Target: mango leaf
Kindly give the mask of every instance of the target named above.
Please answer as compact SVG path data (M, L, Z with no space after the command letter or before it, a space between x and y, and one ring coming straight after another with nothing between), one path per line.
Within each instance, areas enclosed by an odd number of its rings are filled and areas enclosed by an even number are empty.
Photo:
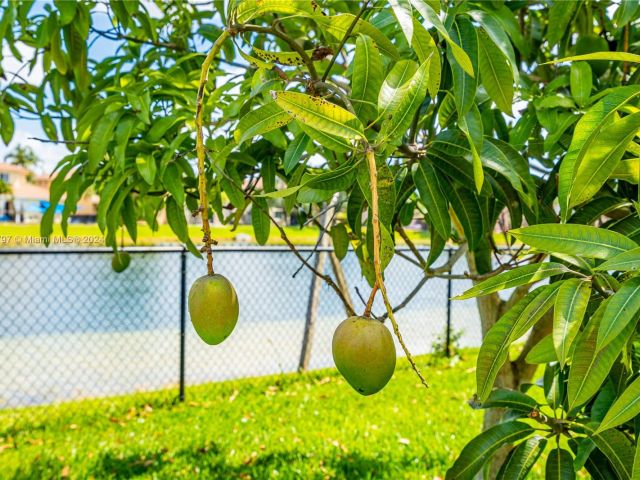
M511 444L530 435L535 432L534 428L524 423L516 421L509 421L494 426L483 432L474 438L465 446L453 465L446 473L446 480L472 480L485 463L502 445Z
M589 63L585 62L576 62L571 65L570 78L570 86L572 97L580 107L584 106L590 98L592 86L592 72Z
M640 480L640 443L637 443L634 457L632 474L631 479L634 480Z
M502 112L512 116L513 93L514 95L513 82L513 76L512 71L507 59L500 50L489 37L484 30L481 30L478 37L479 43L479 69L481 81L490 97Z
M348 251L349 243L349 236L346 227L343 223L335 224L329 231L331 237L336 257L340 260L344 259Z
M397 109L404 90L414 76L419 67L413 60L401 60L394 64L387 76L384 80L379 90L378 99L378 106L379 118L384 119L388 117L388 112Z
M172 162L167 165L163 174L162 181L163 184L167 190L175 199L179 205L184 205L185 197L181 171L178 167L176 163Z
M267 51L253 46L252 49L256 56L265 61L270 63L274 63L291 66L295 66L304 64L303 59L299 53L295 52ZM305 52L310 58L313 54L314 50L306 50Z
M319 8L316 2L312 0L299 0L295 1L285 0L242 0L236 3L236 7L233 14L239 23L246 23L256 17L269 13L276 13L288 15L311 16L319 12Z
M636 319L636 315L640 310L640 277L636 277L624 282L619 290L614 295L610 297L598 332L597 345L596 349L600 350L611 343L624 329Z
M567 28L576 10L577 4L576 2L554 2L549 10L548 19L547 34L549 45L553 46L558 43L567 30Z
M420 64L426 62L435 52L435 56L439 56L437 47L431 35L417 19L413 18L413 37L411 43L411 45L417 56ZM435 96L437 93L431 95Z
M513 230L508 233L522 242L540 250L602 259L609 259L620 253L639 247L636 243L619 233L612 231L591 226L572 224L540 224Z
M448 239L451 233L451 220L449 215L447 199L443 192L441 183L435 170L428 159L423 159L418 164L416 169L413 173L413 178L421 199L423 203L426 207L433 226L441 238Z
M358 140L364 137L363 126L355 115L341 107L319 97L315 97L301 93L289 91L271 92L276 104L302 123L306 123L314 129L333 135L345 138Z
M351 99L356 116L364 122L367 122L375 117L377 113L376 104L383 80L383 66L381 57L377 47L370 37L359 35L356 41L356 46L353 63L352 86L352 90Z
M570 411L584 404L596 394L605 380L614 363L633 328L632 323L613 341L603 349L597 350L596 345L599 327L608 301L604 300L601 304L577 339L573 355L568 382L568 398Z
M572 61L603 60L608 61L618 61L636 63L640 63L640 55L624 52L602 51L604 52L597 52L586 54L567 57L548 62L546 63L560 63Z
M470 191L464 188L451 185L445 192L448 197L452 207L453 211L463 227L464 234L469 246L470 250L474 250L482 238L483 232L483 224L482 213L476 196Z
M477 86L477 78L470 74L459 64L455 60L455 56L452 49L451 44L448 44L447 55L450 61L453 80L453 94L459 117L463 117L470 109L474 102ZM469 19L465 17L458 17L451 27L451 37L454 42L460 43L470 60L473 72L478 71L478 42L477 31Z
M453 298L456 300L466 299L489 294L498 291L518 286L536 282L557 275L561 275L571 271L563 264L552 262L537 263L521 266L507 271L491 277L475 285L463 293Z
M155 179L157 168L155 159L152 154L148 153L142 153L137 156L135 161L136 167L141 176L148 185L153 185Z
M266 212L268 211L268 206L267 201L263 198L258 197L254 199L256 204L252 206L251 213L251 219L255 237L257 242L261 245L265 245L268 240L270 231L270 220Z
M469 56L465 51L465 49L458 45L451 37L433 7L425 2L414 0L412 4L426 20L434 26L438 32L445 40L457 64L469 75L473 77L477 68L475 69L472 61Z
M167 198L166 205L167 222L172 230L183 243L189 242L188 227L183 207L177 203L175 199L171 196Z
M595 434L591 437L599 450L606 456L618 475L619 479L630 479L634 462L635 450L631 443L624 433L615 429L611 429Z
M363 34L371 37L383 54L394 60L399 59L399 53L397 49L387 36L371 24L360 18L351 32L351 35ZM353 14L344 13L338 15L330 16L316 17L315 20L325 32L331 35L339 41L343 39L356 18Z
M356 175L355 166L353 163L349 163L332 170L326 171L317 175L309 175L305 178L303 180L302 184L306 187L321 190L333 191L336 192L345 190L352 185Z
M285 174L289 174L295 169L299 162L302 155L306 149L310 138L305 133L301 133L290 142L285 152L283 161Z
M91 134L87 154L88 158L87 169L90 173L95 171L101 161L103 160L106 153L108 144L113 137L113 133L119 119L123 113L120 109L102 116L97 122Z
M640 412L640 377L634 380L615 401L608 410L604 418L596 430L595 434L621 425L635 418Z
M522 298L491 327L482 343L478 357L476 374L477 394L480 400L484 401L488 398L498 373L508 358L509 348L511 344L529 330L552 306L559 285L548 285L537 289Z
M385 111L385 115L377 140L381 144L388 143L394 145L400 140L412 122L415 112L421 105L426 94L427 88L428 70L429 64L425 61L416 71L407 84L398 90L397 102Z
M555 352L552 335L551 334L546 336L535 345L534 345L525 358L525 361L530 364L546 364L557 361L557 356Z
M595 270L602 271L625 271L623 272L639 270L640 266L640 248L636 248L617 255L600 265L595 267Z
M500 388L492 391L486 401L485 401L480 404L480 408L507 408L521 412L529 413L533 410L537 409L538 405L537 401L533 398L519 391Z
M245 114L240 120L234 133L234 137L238 145L247 140L288 124L292 120L291 116L274 102L270 102L262 106Z
M584 156L576 170L572 185L569 191L569 207L583 203L598 192L614 171L626 149L627 144L633 139L636 133L640 128L640 111L627 116L603 128L591 144L590 149Z
M522 480L526 479L533 466L541 456L547 444L547 440L540 436L534 436L520 443L510 454L498 473L496 480Z
M353 147L347 139L320 131L310 126L300 122L296 122L297 124L304 133L314 141L334 152L339 153L345 153L351 151Z
M562 160L559 172L558 195L562 217L565 221L569 215L569 192L574 182L575 173L579 167L585 155L589 153L592 143L602 129L611 123L610 119L618 109L640 95L640 84L615 88L599 102L590 108L576 125L569 150Z
M572 480L576 478L573 463L573 456L566 450L558 447L552 450L548 455L545 470L545 478L549 479L568 480Z
M460 128L464 133L468 140L472 156L472 162L474 181L477 193L481 192L484 181L484 172L482 166L482 161L479 153L482 149L483 141L483 127L481 115L475 103L466 114L458 119L458 123Z
M571 347L575 339L579 332L582 321L588 305L591 293L591 283L582 280L573 278L563 281L559 289L554 310L553 329L553 341L558 361L563 369L568 358Z
M413 21L411 4L409 0L389 0L393 12L398 22L409 45L411 45L413 36Z
M611 178L621 179L633 184L640 184L640 158L635 158L633 159L628 159L620 161L616 166L612 174L611 173Z

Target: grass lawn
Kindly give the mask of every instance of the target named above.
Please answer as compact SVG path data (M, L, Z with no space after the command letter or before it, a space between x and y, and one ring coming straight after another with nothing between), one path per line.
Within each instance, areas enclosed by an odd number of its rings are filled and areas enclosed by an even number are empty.
M22 224L0 223L0 247L45 246L40 243L27 243L29 238L40 239L39 224ZM103 235L96 224L69 224L68 239L75 246L104 246ZM168 225L160 225L158 232L153 232L147 224L139 223L138 228L138 236L137 245L142 246L178 243L175 235ZM237 242L236 235L248 236L248 244L255 244L252 225L240 225L233 232L229 226L212 226L212 235L220 244ZM297 227L285 227L286 234L295 245L315 245L318 238L318 230L314 227L306 227L301 229ZM427 232L408 231L410 238L417 244L424 245L429 243L429 238ZM202 232L200 226L190 224L189 229L191 239L197 244L201 244ZM270 233L268 245L285 245L277 229L272 227ZM52 240L53 244L58 239L64 238L60 225L55 225ZM124 239L125 245L134 245L126 233Z
M53 408L33 408L0 412L0 478L128 478L303 479L343 478L348 479L431 479L442 476L467 441L480 430L482 413L471 409L466 402L473 394L475 355L472 351L459 363L450 366L444 359L417 358L432 386L428 390L421 386L404 359L400 359L393 380L380 394L363 398L352 390L334 370L322 370L303 375L286 375L239 380L188 388L186 403L175 403L176 390L98 400L76 402Z

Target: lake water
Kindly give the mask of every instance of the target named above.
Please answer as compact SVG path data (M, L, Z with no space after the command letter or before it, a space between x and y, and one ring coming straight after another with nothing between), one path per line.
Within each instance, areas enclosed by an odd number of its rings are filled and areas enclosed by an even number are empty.
M111 253L93 251L53 254L0 252L0 408L48 403L72 399L120 394L177 386L179 375L181 280L181 254L177 252L132 252L131 266L119 275L111 270ZM214 270L227 276L234 284L239 296L240 316L237 328L224 344L213 347L200 342L187 319L186 342L186 385L227 379L295 371L298 365L312 275L305 269L298 272L299 262L290 252L279 249L253 249L242 251L225 248L215 252ZM445 332L447 306L447 281L431 278L407 307L396 314L401 330L412 353L429 353L435 340ZM332 290L323 283L310 365L310 369L332 366L331 337L335 328L345 317L342 305ZM386 271L387 286L393 305L400 303L422 278L420 269L397 255ZM478 316L474 301L452 302L452 330L462 332L459 346L478 346L481 340ZM363 310L355 288L367 297L370 289L360 275L356 257L351 251L342 263L357 310ZM207 269L202 261L187 254L186 288ZM469 287L470 281L455 281L452 286L453 296ZM384 313L383 303L377 299L373 313ZM464 273L466 266L459 263L455 273ZM331 264L327 259L326 268L331 273Z

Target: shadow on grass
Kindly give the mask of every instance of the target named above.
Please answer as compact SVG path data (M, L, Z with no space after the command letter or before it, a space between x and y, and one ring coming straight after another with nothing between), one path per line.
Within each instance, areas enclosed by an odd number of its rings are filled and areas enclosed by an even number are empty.
M364 479L399 478L403 470L415 465L416 459L406 456L390 459L377 458L357 452L342 453L331 456L320 456L314 453L306 453L299 451L287 451L257 454L248 458L242 463L228 463L224 452L221 452L215 444L209 443L200 448L180 450L176 452L160 451L123 456L115 452L108 452L98 457L94 463L80 476L98 478L134 478L140 476L151 476L155 478L190 478L198 473L202 478L221 479L231 479L240 478L255 479L270 478L274 471L278 471L283 479L323 479L329 477L343 479ZM31 464L25 466L15 473L12 480L20 480L38 478L51 478L65 466L58 458L40 457ZM74 466L71 462L71 472L74 477L81 472L74 472Z

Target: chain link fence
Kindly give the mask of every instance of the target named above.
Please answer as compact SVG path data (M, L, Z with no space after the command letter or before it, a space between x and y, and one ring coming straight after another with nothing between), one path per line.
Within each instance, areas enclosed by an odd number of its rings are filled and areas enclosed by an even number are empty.
M190 284L206 270L203 262L178 248L129 248L132 259L128 269L118 274L111 269L111 251L104 249L66 250L0 250L0 410L175 387L177 397L184 399L185 386L229 379L297 371L300 364L306 320L312 313L317 320L309 344L308 369L332 366L331 339L336 326L345 318L343 306L331 288L322 283L316 310L309 310L313 276L287 248L226 247L215 250L214 268L232 281L239 295L240 315L237 327L229 339L219 346L209 346L200 341L187 318L186 297ZM435 347L447 352L446 342L456 341L459 348L481 345L480 323L474 302L449 302L449 298L470 287L467 280L430 279L396 316L410 351L416 355L431 352ZM385 273L392 304L402 303L423 278L422 270L406 259L396 255ZM350 251L341 263L357 312L363 309L357 290L365 296L371 291L361 275L356 255ZM309 248L299 249L312 264L319 252ZM381 315L385 308L378 297L372 313ZM463 273L467 268L461 260L453 273ZM333 275L331 263L327 260L324 271Z

